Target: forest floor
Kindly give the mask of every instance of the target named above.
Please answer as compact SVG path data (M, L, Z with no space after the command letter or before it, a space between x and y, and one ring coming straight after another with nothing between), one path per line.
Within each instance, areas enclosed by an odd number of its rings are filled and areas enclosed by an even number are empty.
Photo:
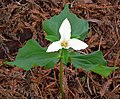
M90 53L94 51L101 50L109 66L115 66L120 67L120 0L0 0L0 99L61 99L59 84L59 69L56 65L54 69L47 69L47 70L42 67L35 67L28 71L22 69L17 67L13 67L3 64L5 60L9 61L13 61L17 55L18 49L25 45L26 41L30 39L35 39L38 43L44 47L48 46L49 42L45 38L45 33L43 30L43 21L50 18L55 15L59 14L62 9L63 9L65 4L68 3L70 4L70 11L75 14L80 18L84 18L84 19L88 20L91 29L85 41L89 46L85 52ZM64 75L63 79L64 87L65 99L120 99L120 69L115 70L108 78L104 78L99 75L92 72L86 72L81 69L74 70L72 66L68 67L64 66Z

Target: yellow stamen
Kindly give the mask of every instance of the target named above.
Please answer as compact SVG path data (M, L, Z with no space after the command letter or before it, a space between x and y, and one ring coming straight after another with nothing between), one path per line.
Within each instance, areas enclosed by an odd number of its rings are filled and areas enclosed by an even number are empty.
M61 44L62 47L66 48L68 45L67 41L63 41Z

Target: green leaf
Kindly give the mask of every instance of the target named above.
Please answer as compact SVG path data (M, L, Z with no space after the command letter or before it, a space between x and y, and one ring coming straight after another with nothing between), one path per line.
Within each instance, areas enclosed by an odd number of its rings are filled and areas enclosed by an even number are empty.
M47 38L45 39L52 41L52 42L60 39L59 29L64 19L67 18L70 22L72 30L71 32L72 34L72 38L77 38L83 40L84 40L88 32L89 28L88 22L86 20L80 19L74 14L70 13L69 9L69 5L67 3L63 11L60 11L62 12L58 15L53 16L51 19L47 20L44 21L44 26L43 24L44 29L47 34ZM52 34L52 39L51 37Z
M59 58L59 54L57 53L47 53L45 48L42 48L36 41L31 39L32 40L29 40L23 48L19 49L18 55L16 56L16 60L13 62L8 62L7 64L11 65L15 65L26 70L30 70L33 66L47 66L45 67L50 68L54 67L54 66L57 62Z
M69 57L68 49L62 49L62 58L63 64L64 62L67 66L68 60L68 55Z
M106 66L107 64L104 58L103 57L102 52L98 51L94 52L90 54L86 55L82 55L78 53L72 52L71 54L70 52L71 61L74 67L78 68L82 68L87 71L93 70L95 68L99 65L101 65Z
M46 38L47 40L51 41L51 40L55 41L59 40L55 37L57 36L51 35L47 35Z
M118 69L118 67L110 67L100 65L96 66L94 69L90 70L106 78L108 77L113 70Z
M107 67L107 64L105 59L104 59L101 51L98 51L94 52L90 54L86 55L82 55L78 53L73 53L75 52L70 53L71 60L74 67L78 68L82 68L87 71L92 71L104 77L108 77L109 74L114 70L118 68L119 67Z

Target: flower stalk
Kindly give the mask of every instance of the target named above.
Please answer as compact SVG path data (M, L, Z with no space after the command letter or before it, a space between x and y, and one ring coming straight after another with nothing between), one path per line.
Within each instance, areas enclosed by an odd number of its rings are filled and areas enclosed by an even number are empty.
M60 90L62 98L63 99L64 99L64 94L63 87L62 76L63 72L63 68L62 63L63 65L62 60L62 51L61 49L61 53L60 64L60 75L59 79L60 83Z

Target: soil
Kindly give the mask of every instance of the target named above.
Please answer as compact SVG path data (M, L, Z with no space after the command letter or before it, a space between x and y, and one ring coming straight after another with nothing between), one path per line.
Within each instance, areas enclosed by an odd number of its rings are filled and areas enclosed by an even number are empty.
M5 61L14 61L15 57L18 53L18 49L24 46L27 40L31 39L35 39L40 45L44 47L48 46L50 42L45 39L45 33L43 29L43 21L50 18L55 15L59 14L62 9L63 9L65 4L69 2L71 12L75 14L80 18L84 18L84 19L88 20L91 29L85 40L85 42L90 46L83 52L88 53L99 50L103 52L105 58L109 66L115 66L120 67L120 0L0 0L0 99L61 99L60 89L59 84L59 64L52 69L45 69L42 67L35 67L28 71L26 71L20 68L7 65L4 64ZM120 69L115 70L108 78L104 78L99 75L92 72L86 72L81 69L74 69L72 66L64 67L63 85L65 95L65 99L120 99Z

